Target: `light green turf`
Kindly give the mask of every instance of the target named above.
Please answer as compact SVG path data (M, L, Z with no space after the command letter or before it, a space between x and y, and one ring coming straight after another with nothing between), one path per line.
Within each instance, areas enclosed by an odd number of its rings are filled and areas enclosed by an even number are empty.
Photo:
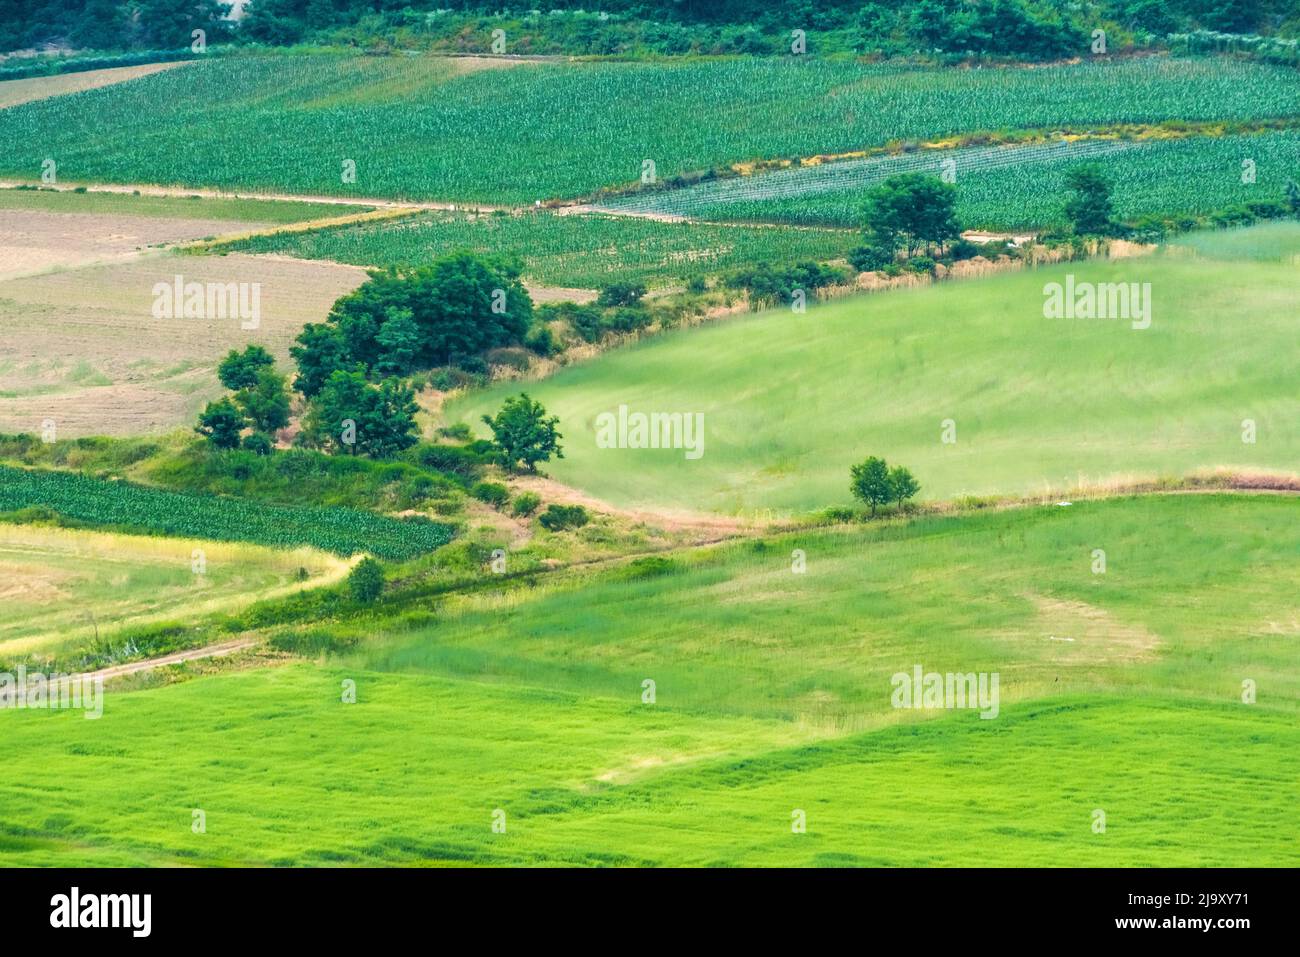
M1171 253L1180 254L1189 251L1196 255L1216 260L1278 262L1300 265L1300 221L1278 221L1241 228L1199 231L1178 238L1171 243Z
M367 622L365 636L390 636L351 662L295 665L110 696L98 722L74 713L0 711L0 732L13 752L40 755L23 773L0 778L0 864L360 864L371 863L897 865L1285 865L1295 859L1294 786L1300 772L1293 567L1300 550L1293 498L1181 495L925 520L912 526L824 532L724 549L675 572L630 581L627 570L598 572L580 588L546 586L436 610L435 624ZM918 663L935 671L996 669L1005 679L999 716L890 710L889 672ZM798 544L809 557L803 576L789 571L789 547ZM1091 547L1108 548L1107 574L1091 574ZM643 678L657 678L656 703L642 704ZM808 833L791 834L791 812L806 811ZM1258 684L1256 704L1239 698L1244 676ZM357 703L340 703L344 680L356 681ZM192 833L193 809L206 812L206 834ZM506 834L492 833L493 810L506 812ZM1093 833L1094 810L1106 813L1106 834ZM869 720L837 720L837 705Z
M92 192L39 189L0 189L0 210L138 216L171 219L203 219L274 224L284 224L342 216L362 212L371 207L334 203L227 198L137 195L126 193Z
M123 626L175 616L191 616L206 611L231 611L254 600L341 578L348 568L345 561L310 548L280 551L253 545L0 523L0 661L20 661L61 648L92 647L96 637L108 639ZM307 572L306 585L299 584L299 571Z
M560 418L565 458L543 466L558 479L619 504L654 504L731 513L768 508L794 513L849 502L849 465L873 454L910 467L921 483L920 499L945 499L963 494L1055 492L1120 478L1177 474L1214 465L1294 471L1300 461L1295 343L1300 332L1300 273L1291 265L1146 257L1110 263L1091 261L837 301L797 314L786 308L669 334L583 362L524 388ZM1151 328L1134 330L1129 321L1044 318L1044 284L1064 281L1069 273L1078 281L1151 283ZM595 417L622 404L637 412L704 413L704 456L689 461L682 450L598 448ZM446 420L469 422L486 435L480 418L522 387L512 382L446 404ZM1243 444L1241 422L1248 417L1256 422L1257 442ZM944 420L955 423L955 444L941 442Z
M1025 700L1040 694L1111 689L1138 694L1183 693L1213 701L1234 700L1243 679L1252 677L1274 703L1300 700L1300 680L1291 651L1300 629L1294 593L1300 546L1300 501L1293 497L1174 494L921 519L909 524L802 533L757 544L742 543L677 559L669 573L629 581L625 571L535 593L519 601L484 597L376 638L367 622L357 666L482 676L610 696L628 693L652 676L661 703L715 711L779 717L838 728L871 723L892 712L887 693L891 676L918 663L940 671L999 671L1003 700ZM807 572L791 572L795 548L803 550ZM1105 573L1093 574L1095 549L1105 551Z
M70 713L0 712L8 745L42 758L0 782L0 862L6 865L257 864L914 865L1288 865L1298 849L1290 824L1299 765L1300 731L1292 717L1230 705L1177 705L1159 700L1070 699L1011 710L995 723L960 714L811 746L791 747L789 728L767 722L689 718L660 708L428 678L396 677L296 667L217 678L109 700L99 722ZM337 692L345 676L358 681L358 704L341 705ZM791 833L793 810L806 811L807 834ZM1097 809L1106 812L1106 834L1091 830ZM491 831L496 809L505 812L506 833ZM205 833L192 833L195 809L205 812Z

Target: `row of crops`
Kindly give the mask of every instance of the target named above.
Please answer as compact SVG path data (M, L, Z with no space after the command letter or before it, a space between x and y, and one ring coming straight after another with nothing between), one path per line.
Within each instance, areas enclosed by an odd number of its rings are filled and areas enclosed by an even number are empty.
M453 532L449 526L418 518L400 520L356 509L274 505L235 498L187 494L118 481L101 480L71 472L18 469L0 465L0 513L35 508L47 509L76 522L126 531L225 541L240 541L281 548L309 546L345 556L365 552L389 559L406 559L449 543Z
M55 159L62 181L140 182L258 190L529 204L538 199L587 196L602 187L636 183L651 159L658 178L754 159L848 152L899 140L922 141L975 131L1188 120L1259 120L1300 115L1300 74L1283 67L1224 59L1143 58L1038 68L934 69L824 61L798 57L634 63L522 63L506 69L466 71L437 58L269 55L204 60L119 84L0 110L0 173L38 177L45 159ZM355 181L344 182L343 161L355 162Z
M519 257L530 281L553 286L600 288L617 281L638 281L650 286L669 284L702 272L724 271L756 262L784 259L826 261L844 256L857 240L852 232L824 229L799 229L664 222L626 216L562 215L546 211L512 214L476 214L432 212L402 220L257 237L221 247L233 251L286 254L301 258L324 259L369 266L405 266L425 264L454 249Z
M958 190L960 219L967 227L998 229L1031 228L1063 224L1066 171L1082 162L1098 163L1113 184L1116 213L1125 220L1148 214L1207 213L1252 200L1281 200L1287 179L1300 180L1300 132L1289 130L1248 135L1136 141L1099 140L1017 147L985 147L956 150L937 150L860 160L851 160L702 183L684 188L630 194L607 202L604 208L626 212L655 213L711 219L847 226L859 223L867 191L888 176L906 172L952 173Z

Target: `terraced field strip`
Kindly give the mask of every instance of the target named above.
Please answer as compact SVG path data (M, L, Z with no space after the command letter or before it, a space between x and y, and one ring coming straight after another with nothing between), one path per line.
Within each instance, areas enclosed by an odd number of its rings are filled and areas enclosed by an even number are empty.
M283 548L310 546L347 557L364 551L391 559L403 559L434 550L451 541L452 527L420 518L399 519L350 508L276 505L247 499L188 494L119 481L105 481L70 472L18 469L0 465L0 512L42 508L85 524L155 534L232 541L243 541Z
M688 217L721 205L795 198L830 192L866 189L893 175L917 172L940 174L949 162L954 175L960 176L994 168L1019 167L1029 170L1041 162L1082 161L1141 147L1139 143L1111 140L1091 140L1020 146L998 146L948 150L927 150L899 155L837 161L734 178L714 180L679 189L640 192L591 204L595 210L614 213L655 214Z

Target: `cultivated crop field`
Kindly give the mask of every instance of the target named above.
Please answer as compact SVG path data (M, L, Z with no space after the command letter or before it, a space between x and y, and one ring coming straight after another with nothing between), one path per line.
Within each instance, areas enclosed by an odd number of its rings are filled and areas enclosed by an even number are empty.
M35 509L49 511L72 521L133 532L263 544L281 548L311 547L347 556L366 551L388 558L406 558L435 549L451 540L449 527L424 520L400 520L340 507L324 508L275 505L224 497L191 495L121 482L105 481L63 471L15 469L0 465L0 513Z
M0 60L12 74L74 71L0 82L0 737L21 774L0 775L0 867L1288 867L1300 853L1295 801L1300 762L1300 74L1294 66L1294 3L1177 6L966 2L806 6L807 36L766 0L740 25L730 4L606 3L601 12L417 10L361 2L250 4L228 18L170 0L124 6L72 0L66 24L22 9L0 24ZM107 681L101 716L15 694L16 673L89 672Z
M1073 264L819 305L800 315L783 310L666 336L567 369L527 389L560 417L560 429L570 441L551 473L611 502L702 508L733 514L769 509L788 514L850 503L847 468L868 448L891 448L922 477L922 497L937 500L987 494L1062 494L1074 488L1152 479L1220 466L1294 474L1300 458L1300 434L1294 417L1296 360L1289 346L1300 328L1300 285L1293 265L1157 258ZM622 405L631 411L702 412L707 425L705 454L693 461L680 449L599 448L596 417ZM1043 287L1071 275L1079 282L1149 282L1152 307L1150 328L1134 329L1130 320L1045 319ZM473 425L517 386L510 383L447 403L445 417ZM1242 442L1242 421L1257 423L1257 442ZM955 442L943 441L947 419Z
M680 189L630 195L601 204L601 208L707 219L746 220L844 226L858 226L869 189L889 176L917 171L940 175L948 162L959 194L958 211L963 223L973 228L1012 229L1064 224L1065 172L1085 161L1103 159L1113 174L1117 213L1127 220L1142 216L1208 213L1232 204L1281 196L1286 180L1300 172L1300 134L1293 130L1237 136L1198 136L1140 141L1096 140L1028 146L973 147L959 150L936 150L865 160L849 160L713 182ZM1246 159L1254 164L1254 179L1242 181L1241 168Z
M530 204L537 200L583 196L601 188L638 182L644 159L654 160L659 177L754 159L848 152L895 141L938 139L966 132L1184 120L1262 120L1300 115L1300 77L1285 68L1229 61L1152 59L1026 69L940 70L810 60L744 59L672 63L527 63L508 70L458 71L436 58L225 57L99 89L0 111L0 140L14 145L0 160L0 172L36 179L47 156L57 156L61 176L71 181L204 185L232 189ZM345 159L357 161L356 183L340 182Z
M281 254L309 259L326 259L363 266L418 266L459 248L520 258L526 279L553 287L599 288L614 282L636 281L659 286L700 271L719 272L786 255L820 262L843 257L855 239L844 231L817 229L785 230L772 228L662 222L642 218L526 212L521 214L483 215L456 213L426 213L410 219L297 233L283 233L234 242L225 247L237 252Z

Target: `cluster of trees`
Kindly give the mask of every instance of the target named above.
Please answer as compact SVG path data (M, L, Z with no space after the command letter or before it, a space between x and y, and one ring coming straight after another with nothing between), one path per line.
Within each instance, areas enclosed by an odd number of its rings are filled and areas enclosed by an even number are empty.
M871 456L861 463L851 467L851 479L850 488L853 495L870 507L873 517L879 507L894 503L900 507L919 492L920 486L910 471L902 466L890 467L884 458Z
M181 50L191 47L193 29L204 29L207 43L218 43L235 37L234 24L226 18L230 11L230 3L218 0L0 0L0 51L37 48L47 45L66 46L75 49L113 50L145 49L152 50Z
M1055 0L771 0L757 7L751 0L551 0L544 13L508 12L484 0L443 0L433 12L403 0L249 0L239 21L226 20L231 4L220 0L0 0L0 51L52 44L103 50L186 48L193 28L206 29L209 42L228 40L276 45L312 42L383 49L389 47L466 50L466 39L488 50L493 29L505 29L511 53L673 54L708 53L779 55L791 53L791 30L806 30L809 52L821 55L844 54L984 56L1039 60L1078 55L1087 50L1092 29L1106 29L1116 47L1133 35L1160 36L1199 30L1286 35L1300 20L1300 0L1084 0L1068 4Z
M242 446L259 454L269 454L274 445L274 433L289 423L290 401L285 376L275 370L273 357L260 345L251 345L242 352L231 350L218 366L218 379L232 394L209 404L200 415L196 431L205 436L216 449L230 449Z
M299 370L293 386L308 399L316 395L336 371L355 372L370 380L404 376L417 370L458 363L494 348L520 343L532 322L533 305L520 280L518 263L456 251L426 267L371 272L369 281L336 302L325 322L306 325L290 350Z

